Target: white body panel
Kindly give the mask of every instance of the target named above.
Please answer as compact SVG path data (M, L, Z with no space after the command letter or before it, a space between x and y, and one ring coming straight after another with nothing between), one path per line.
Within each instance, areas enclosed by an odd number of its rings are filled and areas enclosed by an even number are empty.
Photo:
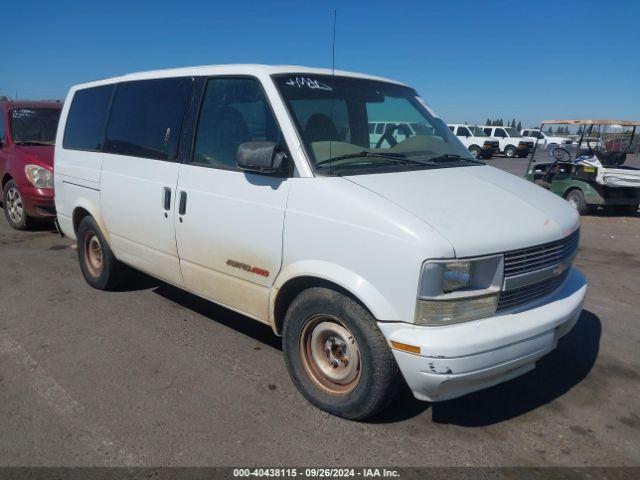
M270 288L280 269L282 252L282 236L286 203L291 180L282 178L188 165L181 165L177 199L184 191L187 195L186 214L176 216L177 245L186 288L198 294L215 300L265 322L269 322L268 305ZM244 270L233 261L269 272L265 275Z
M344 177L315 175L290 116L270 76L279 73L329 73L325 70L251 65L230 65L141 73L72 87L62 112L56 146L55 177L57 215L64 234L75 237L73 217L80 208L94 217L118 259L192 292L275 326L274 306L280 289L290 280L303 276L327 280L347 290L370 310L387 339L421 345L421 356L393 351L403 374L418 398L437 400L457 396L510 378L531 368L535 359L552 349L559 335L568 331L579 314L586 288L584 279L575 269L559 292L521 311L445 327L419 327L414 325L417 293L422 265L427 259L451 259L504 252L562 239L578 227L579 216L564 200L522 179L486 166L475 166ZM69 106L77 89L122 81L187 76L252 75L261 81L294 162L294 175L288 179L116 155L65 150L62 142ZM168 211L163 207L163 188L171 187L172 201ZM187 193L186 214L178 215L181 190ZM467 375L460 381L450 381L452 375Z
M117 258L139 269L175 285L183 285L176 245L173 205L167 212L163 208L164 188L169 188L175 198L176 184L180 165L176 163L112 154L104 154L101 181L101 202L100 207L105 224L111 239L111 247Z

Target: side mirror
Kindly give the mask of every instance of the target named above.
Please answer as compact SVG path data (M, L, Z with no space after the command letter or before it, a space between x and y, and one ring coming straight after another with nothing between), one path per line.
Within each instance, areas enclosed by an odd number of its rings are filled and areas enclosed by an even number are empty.
M246 171L260 173L274 173L280 171L283 166L287 156L275 142L247 142L239 145L236 157L236 164L239 169Z

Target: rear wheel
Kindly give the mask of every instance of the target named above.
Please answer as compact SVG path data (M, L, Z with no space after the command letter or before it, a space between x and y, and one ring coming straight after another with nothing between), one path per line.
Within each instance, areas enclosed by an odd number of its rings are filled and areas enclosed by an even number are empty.
M111 290L115 288L119 285L126 279L127 267L120 263L115 257L94 219L89 216L85 216L81 221L77 231L78 246L77 250L81 269L85 279L90 286L100 290Z
M586 203L583 192L579 189L573 189L567 193L565 197L569 204L573 206L581 215L589 213L591 209L589 205Z
M291 304L285 317L283 333L283 346L285 362L293 382L301 393L315 406L334 415L361 421L379 412L392 400L398 389L401 379L397 365L386 340L377 327L375 320L369 312L353 299L327 288L312 288L302 292Z
M504 151L505 156L511 158L515 157L517 153L516 148L510 145L506 147Z
M28 216L24 206L23 200L15 180L11 180L4 186L3 205L4 212L7 220L11 227L18 230L28 230L33 224L33 220Z

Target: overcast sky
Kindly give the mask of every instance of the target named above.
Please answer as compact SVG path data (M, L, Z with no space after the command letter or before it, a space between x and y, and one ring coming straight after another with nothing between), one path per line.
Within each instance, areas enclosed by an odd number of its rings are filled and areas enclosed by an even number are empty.
M337 9L336 67L394 78L412 85L447 122L484 122L487 117L521 120L526 127L548 117L618 117L637 120L640 116L640 1L491 1L325 1L267 2L232 1L174 2L162 1L40 2L21 0L4 6L2 13L0 71L0 94L25 98L63 98L72 84L136 71L182 66L224 63L291 64L326 67L331 65L331 29L333 8Z

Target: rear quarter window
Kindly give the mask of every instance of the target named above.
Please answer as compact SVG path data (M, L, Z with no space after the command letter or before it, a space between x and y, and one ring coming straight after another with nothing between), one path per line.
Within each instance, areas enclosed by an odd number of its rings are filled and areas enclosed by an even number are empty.
M113 91L115 85L107 85L75 91L67 117L63 141L63 148L77 150L102 151L105 124L107 112Z

